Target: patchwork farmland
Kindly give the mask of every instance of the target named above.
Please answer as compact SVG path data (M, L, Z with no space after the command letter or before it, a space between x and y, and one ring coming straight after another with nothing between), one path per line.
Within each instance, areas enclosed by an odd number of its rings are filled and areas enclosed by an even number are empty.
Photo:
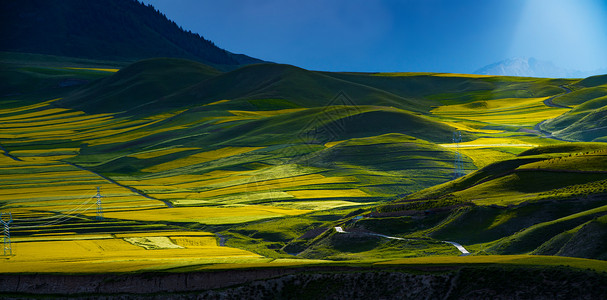
M603 235L606 185L604 136L597 130L570 140L557 138L561 132L589 118L583 107L596 100L554 106L572 91L586 90L585 80L519 78L454 74L367 74L313 72L284 65L255 65L224 73L180 59L152 59L119 68L109 66L71 67L69 59L57 65L31 69L28 62L12 62L14 72L44 72L50 81L68 77L87 79L90 83L61 90L36 90L23 96L3 98L0 113L0 209L11 214L12 255L3 256L1 263L5 273L53 273L59 268L68 273L130 272L172 270L191 271L208 269L332 265L338 262L407 265L419 262L402 258L432 259L436 262L474 264L457 256L463 253L450 243L458 243L483 263L505 264L504 253L536 265L566 264L575 269L587 265L560 256L605 259L605 247L573 248L568 245ZM187 71L198 76L196 82L169 82L166 76ZM456 153L460 154L464 177L453 179ZM267 91L264 84L277 78L284 78ZM461 132L462 141L453 141L453 132ZM95 197L99 186L101 207Z

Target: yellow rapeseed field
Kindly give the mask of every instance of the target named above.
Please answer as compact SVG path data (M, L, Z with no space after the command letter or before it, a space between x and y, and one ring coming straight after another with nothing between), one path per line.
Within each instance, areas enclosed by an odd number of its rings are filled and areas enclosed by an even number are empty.
M51 102L61 99L59 98L55 99L54 99L40 103L31 105L13 108L10 108L0 109L0 115L6 114L10 114L20 112L42 108L48 106Z
M442 116L495 124L504 125L532 126L544 120L557 117L571 109L548 107L542 102L549 97L542 98L511 98L480 101L465 104L447 105L441 106L432 110L431 113Z
M484 148L479 147L477 148L463 148L458 150L466 156L472 159L474 164L477 168L481 168L495 162L504 160L509 159L515 157L515 154L506 153L501 151Z
M471 141L459 143L459 145L453 143L449 144L440 144L440 146L447 148L453 148L457 147L469 149L470 148L480 148L503 147L512 147L529 148L536 147L539 145L523 141L513 138L497 138L481 138Z
M93 272L127 272L151 269L161 269L193 264L247 261L256 261L264 258L256 254L240 249L228 247L221 247L207 243L204 247L200 246L185 247L170 249L161 249L147 250L142 247L134 245L122 239L104 239L37 241L13 242L13 249L14 255L0 261L0 267L4 273L25 272L39 273L60 271L70 273ZM165 236L164 241L169 240ZM152 240L162 240L152 238Z
M114 73L120 70L121 69L111 68L92 68L74 67L67 67L64 69L82 70L90 70L97 71L110 72Z
M44 110L32 112L11 116L0 117L0 122L6 122L18 120L23 120L21 121L27 120L33 118L44 116L49 116L49 118L55 117L51 115L65 112L69 112L70 110L69 109L59 108L50 108Z

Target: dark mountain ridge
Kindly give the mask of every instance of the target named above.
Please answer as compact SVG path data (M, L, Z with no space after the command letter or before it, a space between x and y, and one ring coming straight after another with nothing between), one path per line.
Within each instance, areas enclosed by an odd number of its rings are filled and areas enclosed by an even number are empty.
M156 57L174 57L191 59L225 70L235 69L240 66L263 61L245 55L232 53L218 47L212 42L197 34L184 30L150 5L145 5L135 0L109 0L87 1L70 0L60 1L26 0L22 1L0 1L0 50L5 51L47 54L71 57L112 60L132 61Z

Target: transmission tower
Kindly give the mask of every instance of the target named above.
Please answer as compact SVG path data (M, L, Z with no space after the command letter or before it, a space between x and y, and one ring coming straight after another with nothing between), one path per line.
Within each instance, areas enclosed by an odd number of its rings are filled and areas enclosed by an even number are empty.
M97 207L97 212L96 219L99 220L103 220L103 212L101 198L103 197L100 193L100 188L98 185L97 190L97 194L93 197L97 199L96 201Z
M0 221L2 224L4 228L4 240L3 238L4 246L4 255L12 255L12 249L10 235L10 225L13 221L11 212L7 212L9 213L0 213ZM5 215L7 215L9 220L5 220Z
M455 145L454 171L454 179L464 176L464 173L462 155L459 149L459 144L462 140L461 131L455 131L453 135L453 142Z

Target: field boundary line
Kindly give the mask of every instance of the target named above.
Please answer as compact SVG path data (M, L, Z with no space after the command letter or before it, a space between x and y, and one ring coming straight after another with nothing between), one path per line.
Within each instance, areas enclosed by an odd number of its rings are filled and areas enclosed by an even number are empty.
M148 195L145 193L133 187L121 184L114 180L106 176L94 171L85 168L76 164L70 162L62 161L63 162L77 168L85 171L90 172L110 182L111 183L124 188L128 189L133 192L141 196L151 200L154 200L163 202L168 208L173 208L173 206L171 202L166 200L158 199Z

